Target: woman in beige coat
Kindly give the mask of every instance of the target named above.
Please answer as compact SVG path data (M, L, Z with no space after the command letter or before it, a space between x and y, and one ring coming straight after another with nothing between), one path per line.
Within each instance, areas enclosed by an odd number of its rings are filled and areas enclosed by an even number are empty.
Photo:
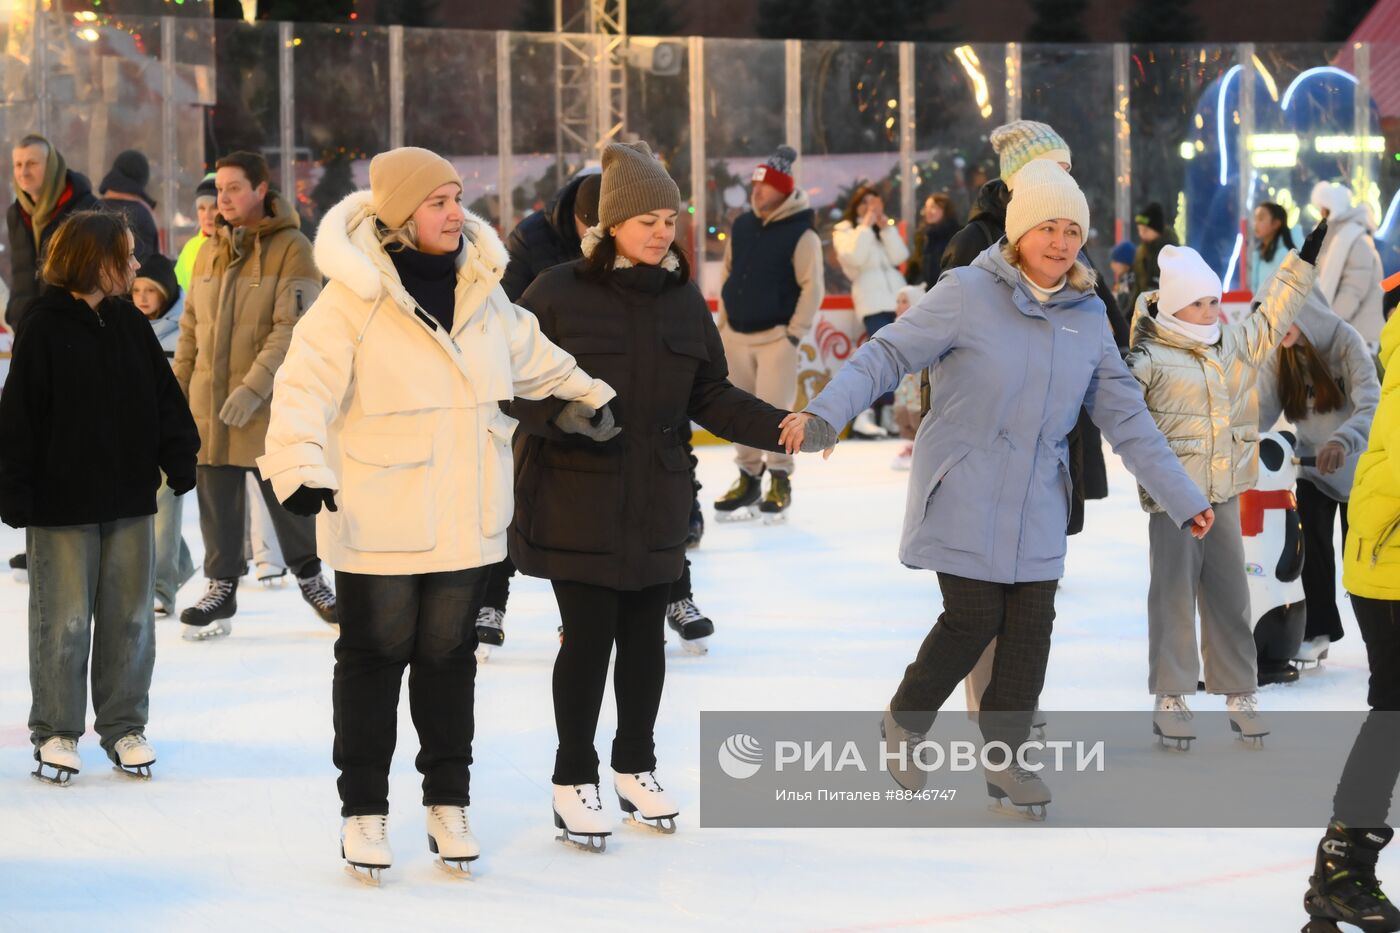
M459 873L480 853L468 823L477 612L483 599L487 568L506 557L506 531L513 514L511 439L516 423L500 411L499 402L516 397L570 399L555 422L561 430L607 440L618 429L589 423L615 394L541 334L535 316L509 303L499 284L509 256L488 222L462 209L460 180L449 162L426 150L409 147L381 154L370 163L371 191L351 194L325 216L314 251L330 283L297 326L276 382L266 452L257 465L290 511L317 516L321 554L336 569L340 624L333 689L336 762L344 821L342 844L347 869L375 883L391 857L386 833L388 780L402 672L410 666L409 695L421 748L418 758L430 846L444 868Z

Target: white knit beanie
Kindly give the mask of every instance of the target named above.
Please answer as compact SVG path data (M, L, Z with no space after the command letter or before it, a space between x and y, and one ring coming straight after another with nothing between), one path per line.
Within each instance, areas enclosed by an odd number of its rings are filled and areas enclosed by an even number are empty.
M1007 208L1006 219L1006 233L1008 242L1014 245L1030 229L1047 220L1067 219L1077 223L1086 237L1089 231L1090 217L1086 198L1072 177L1054 162L1038 159L1028 162L1017 174L1016 185Z
M1212 297L1220 299L1223 289L1220 278L1196 251L1188 247L1166 245L1159 254L1160 284L1158 300L1158 312L1174 316L1180 310L1202 298Z
M1320 209L1327 209L1332 217L1345 213L1351 206L1352 199L1351 192L1346 186L1332 182L1319 181L1314 186L1311 192L1310 199L1311 204Z

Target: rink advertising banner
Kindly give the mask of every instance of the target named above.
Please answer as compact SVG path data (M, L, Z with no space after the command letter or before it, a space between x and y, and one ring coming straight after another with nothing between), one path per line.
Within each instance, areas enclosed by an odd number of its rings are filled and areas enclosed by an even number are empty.
M1194 737L1187 750L1164 745L1153 732L1153 713L1147 712L1041 712L1045 725L1014 750L1014 761L1044 782L1052 798L1045 811L1045 826L1109 828L1315 828L1325 825L1335 812L1362 826L1383 822L1400 766L1400 712L1260 712L1269 733L1257 742L1240 739L1224 711L1197 710L1187 724ZM985 768L1001 767L1012 744L997 742L997 726L987 721L988 737L965 711L944 711L917 750L916 765L926 776L922 790L909 791L894 781L898 760L887 760L879 711L785 712L701 712L700 824L705 827L810 828L1006 826L1019 814L1006 800L993 809Z

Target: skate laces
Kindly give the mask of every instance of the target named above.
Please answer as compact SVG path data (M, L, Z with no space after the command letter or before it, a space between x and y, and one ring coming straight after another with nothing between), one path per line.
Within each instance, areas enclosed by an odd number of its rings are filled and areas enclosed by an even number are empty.
M1159 698L1159 711L1172 711L1179 720L1189 720L1193 718L1193 713L1187 706L1182 696L1178 695L1169 695Z
M687 597L672 603L669 610L673 620L678 624L683 625L701 620L703 616L692 598Z
M633 773L632 776L643 790L655 793L660 793L664 791L655 776L654 771Z
M574 789L585 809L593 811L602 811L599 784L586 784L574 785Z
M478 627L482 627L498 629L503 629L504 613L500 610L490 607L483 607L480 611L476 623Z
M115 744L116 748L118 752L128 752L148 745L144 736L140 734L134 733L121 737Z
M209 611L214 609L228 597L234 591L234 582L229 580L209 579L205 593L196 604L194 608L200 611Z
M1257 697L1253 694L1234 694L1227 698L1227 709L1232 712L1244 713L1247 717L1252 718L1257 715Z
M470 835L470 827L466 807L443 805L434 805L430 809L435 818L453 835Z
M371 843L377 843L384 842L387 837L387 815L377 814L350 817L350 820L359 834L367 841Z
M334 608L335 604L334 593L320 573L306 579L298 578L298 584L304 596L318 609L329 610Z
M60 736L56 736L49 740L57 742L57 749L64 752L75 753L77 748L77 740L69 737Z

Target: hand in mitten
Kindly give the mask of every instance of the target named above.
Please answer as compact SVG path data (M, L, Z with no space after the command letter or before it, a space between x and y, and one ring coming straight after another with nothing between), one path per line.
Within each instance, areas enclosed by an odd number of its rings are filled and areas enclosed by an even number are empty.
M247 424L253 415L263 403L263 399L247 386L240 385L231 392L221 409L219 415L220 420L226 425L233 428L240 428Z
M292 514L304 517L313 516L319 512L323 505L331 512L338 511L334 498L334 490L322 488L315 488L302 485L281 504Z
M1342 467L1346 459L1346 452L1341 443L1336 441L1330 441L1317 450L1316 461L1316 468L1320 475L1328 475L1337 471Z
M193 489L196 484L196 478L194 474L187 475L167 475L166 480L166 485L173 491L176 496L181 496Z
M1315 265L1323 243L1328 227L1327 219L1323 219L1307 237L1299 251L1299 257L1304 261Z
M824 451L824 457L829 457L838 440L838 434L830 424L820 417L805 412L801 413L791 413L782 420L779 442L788 453Z
M569 401L554 420L555 426L565 433L582 435L600 443L611 440L621 432L621 427L617 426L610 406L606 405L600 410L580 401Z

